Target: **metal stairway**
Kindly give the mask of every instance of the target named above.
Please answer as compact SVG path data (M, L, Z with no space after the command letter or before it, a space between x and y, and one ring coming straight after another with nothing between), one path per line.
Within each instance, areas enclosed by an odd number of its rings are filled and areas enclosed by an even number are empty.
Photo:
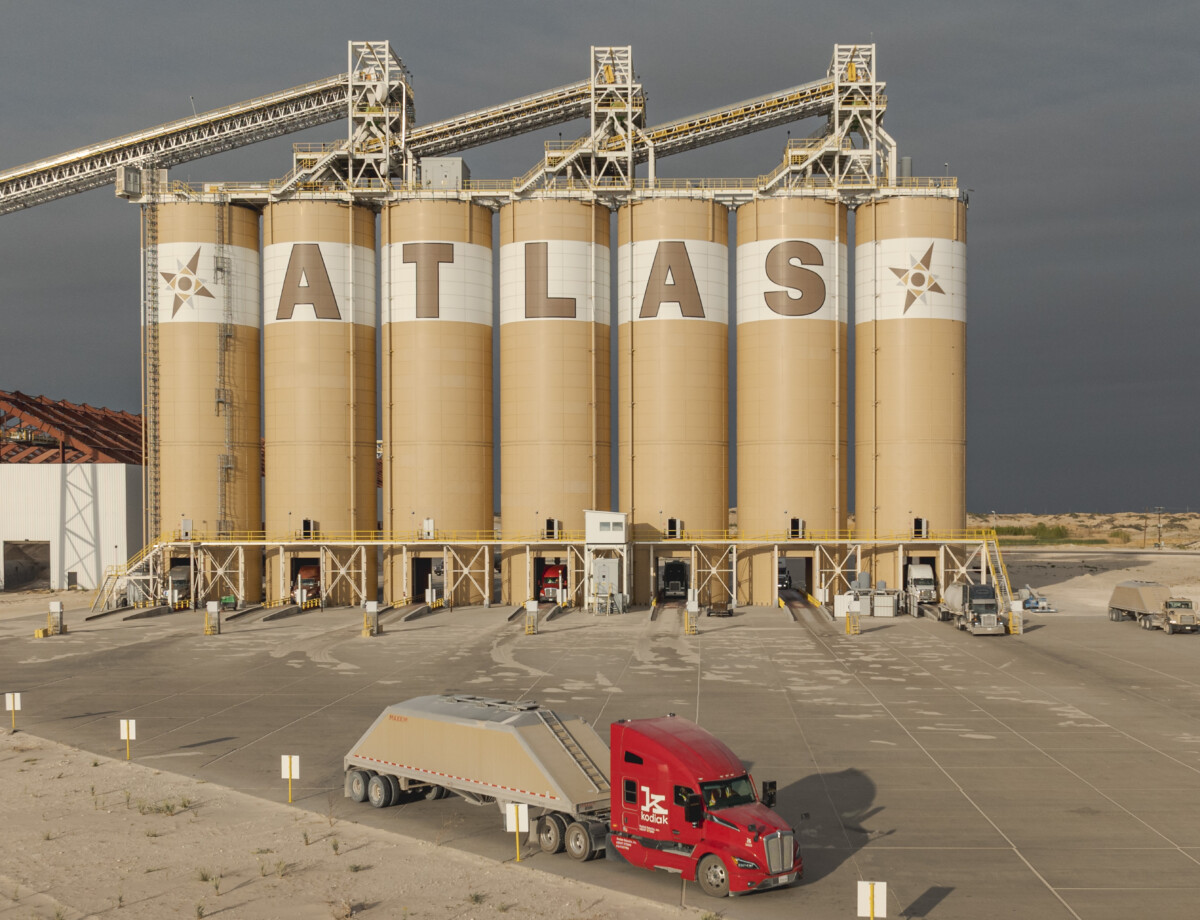
M992 530L984 541L988 563L995 588L999 610L1006 619L1012 633L1019 634L1022 630L1022 619L1019 613L1012 613L1013 594L1007 571L1003 561L996 532Z
M607 791L610 787L609 781L591 758L576 741L553 711L538 709L537 713L542 722L546 725L565 750L583 771L597 792Z

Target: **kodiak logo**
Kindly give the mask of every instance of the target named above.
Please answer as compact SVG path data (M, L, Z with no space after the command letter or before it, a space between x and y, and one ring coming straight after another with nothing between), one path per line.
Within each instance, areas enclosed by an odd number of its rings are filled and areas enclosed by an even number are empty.
M653 794L648 786L641 786L642 795L641 812L640 818L643 822L655 824L668 824L668 812L662 803L667 799L665 795Z

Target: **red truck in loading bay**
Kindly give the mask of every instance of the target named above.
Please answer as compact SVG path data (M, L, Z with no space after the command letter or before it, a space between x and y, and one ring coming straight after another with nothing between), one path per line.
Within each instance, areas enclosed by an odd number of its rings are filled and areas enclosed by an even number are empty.
M775 784L764 783L762 797L742 763L726 745L698 725L675 716L617 721L610 726L611 752L591 726L576 716L559 715L532 702L514 702L457 694L421 697L387 707L344 758L346 796L382 808L408 797L441 798L452 793L478 805L529 805L532 831L544 853L563 852L581 861L607 853L647 869L661 869L698 882L704 893L717 897L788 885L802 876L802 861L794 829L774 811Z

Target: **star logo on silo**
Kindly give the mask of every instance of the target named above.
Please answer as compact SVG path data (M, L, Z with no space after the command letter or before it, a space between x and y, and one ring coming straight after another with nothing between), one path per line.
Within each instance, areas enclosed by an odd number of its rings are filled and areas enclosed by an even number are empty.
M905 313L912 304L920 299L927 293L945 293L930 272L930 267L934 244L932 244L922 258L914 261L913 265L908 269L890 268L906 289L907 294L904 306Z
M186 265L179 263L177 273L160 272L167 285L175 294L172 312L172 319L177 314L178 310L195 296L214 298L213 294L208 290L196 274L200 252L199 247Z

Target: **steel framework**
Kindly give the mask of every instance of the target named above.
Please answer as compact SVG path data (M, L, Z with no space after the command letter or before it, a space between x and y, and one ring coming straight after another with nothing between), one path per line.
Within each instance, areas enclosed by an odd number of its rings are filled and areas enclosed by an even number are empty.
M0 392L0 463L107 463L140 464L142 451L142 421L136 414L76 404L66 401L54 401L42 396L29 396L18 391Z

